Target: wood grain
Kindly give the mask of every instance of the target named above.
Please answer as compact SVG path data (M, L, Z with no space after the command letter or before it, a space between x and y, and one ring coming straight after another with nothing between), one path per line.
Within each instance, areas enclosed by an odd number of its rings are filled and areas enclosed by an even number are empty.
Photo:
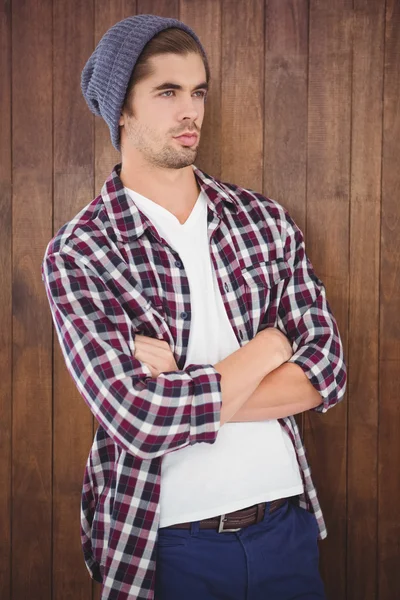
M222 1L222 17L221 118L221 178L227 181L262 192L263 183L264 77L264 63L263 59L264 45L263 25L264 21L264 3L260 0L251 0L240 4L240 20L237 14L237 3L227 0Z
M137 10L138 14L152 14L168 18L179 18L179 0L137 0Z
M368 0L357 0L354 5L353 37L352 96L352 137L350 249L349 353L348 358L350 377L348 390L351 400L348 405L348 517L347 572L352 575L347 579L348 599L375 600L377 591L377 567L376 563L377 535L377 483L378 372L380 231L381 183L382 102L384 33L384 4Z
M265 25L265 112L264 147L264 193L282 204L289 212L304 233L306 226L307 122L308 118L307 111L308 92L307 88L308 70L308 4L306 0L269 0L266 4Z
M92 5L75 0L71 3L55 3L54 9L54 232L94 198L93 117L85 103L80 87L81 70L93 49L93 26L94 18ZM83 560L80 536L80 506L83 474L93 435L93 425L92 416L67 371L56 334L54 340L54 432L53 455L54 459L53 512L53 600L88 600L92 592L92 584Z
M47 300L41 279L41 264L46 245L52 234L52 3L48 0L37 0L34 12L28 3L17 1L12 3L12 119L13 199L12 225L13 245L12 291L13 297L13 418L12 436L13 468L12 494L12 600L21 600L25 598L51 598L52 492L52 329Z
M0 589L5 598L10 597L11 591L11 452L12 396L12 301L11 290L12 224L11 215L12 209L11 118L11 13L10 4L2 3L0 7L0 79L2 83L0 87L0 130L2 134L0 138L0 186L1 190L0 199L0 279L1 283L0 290L0 483Z
M379 412L379 522L378 548L379 600L388 600L400 596L400 522L399 518L400 488L399 466L400 452L399 426L400 420L399 388L400 384L400 276L399 272L400 246L399 226L400 222L400 210L399 206L400 186L399 158L400 154L400 4L398 0L387 0L386 7L385 62L384 73L384 109L382 163L382 217L381 242L380 343L379 380L380 401Z
M317 274L326 285L328 298L337 319L347 358L348 325L349 217L351 98L351 45L352 1L335 0L329 3L313 2L310 6L309 51L308 150L307 167L307 231L308 253ZM321 546L321 567L329 598L333 600L346 598L346 508L347 492L346 486L347 452L347 401L323 415L310 412L305 415L305 439L313 475L328 528L328 539Z

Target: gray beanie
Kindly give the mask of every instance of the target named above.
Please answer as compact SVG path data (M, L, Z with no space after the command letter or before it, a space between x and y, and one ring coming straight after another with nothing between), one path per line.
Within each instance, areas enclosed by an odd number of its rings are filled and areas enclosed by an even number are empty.
M163 30L174 27L182 29L192 36L198 44L207 64L207 59L204 49L195 33L186 24L171 18L164 18L154 15L137 15L125 19L112 26L102 37L83 69L81 77L81 86L82 92L91 112L103 118L109 127L113 146L120 152L119 120L129 81L134 67L146 44L157 34Z

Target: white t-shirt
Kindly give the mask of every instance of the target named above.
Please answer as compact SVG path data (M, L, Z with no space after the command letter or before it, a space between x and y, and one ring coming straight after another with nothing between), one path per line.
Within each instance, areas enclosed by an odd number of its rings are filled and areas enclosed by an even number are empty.
M237 510L262 502L298 494L304 490L293 444L276 419L256 422L225 423L220 429L215 444L199 443L163 455L161 473L160 527L208 518ZM189 281L192 316L186 364L216 364L240 347L227 316L210 256L207 226L207 197L201 192L189 217L183 224L170 212L156 203L126 187L125 189L137 206L151 221L159 233L179 255Z

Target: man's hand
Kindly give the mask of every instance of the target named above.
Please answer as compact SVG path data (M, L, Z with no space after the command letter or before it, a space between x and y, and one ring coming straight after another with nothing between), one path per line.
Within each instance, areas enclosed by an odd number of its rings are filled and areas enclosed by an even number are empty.
M178 371L178 368L171 350L167 342L142 335L135 335L135 350L134 355L137 359L146 364L149 368L153 377L158 377L163 372Z
M135 350L134 355L137 359L146 364L149 368L153 377L158 377L162 372L175 371L179 371L174 356L167 342L146 336L136 334L135 339ZM255 337L262 338L265 343L265 350L272 366L268 370L276 369L281 365L289 360L292 355L292 349L289 341L284 334L275 328L267 328L257 333Z

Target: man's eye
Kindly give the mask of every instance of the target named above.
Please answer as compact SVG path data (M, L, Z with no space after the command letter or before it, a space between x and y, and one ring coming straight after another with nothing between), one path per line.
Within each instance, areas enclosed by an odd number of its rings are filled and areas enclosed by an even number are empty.
M196 96L201 98L205 98L206 94L206 92L201 90L197 91L195 93Z
M160 94L160 96L171 97L170 95L175 93L173 92L175 91L170 90L168 91L166 91Z

